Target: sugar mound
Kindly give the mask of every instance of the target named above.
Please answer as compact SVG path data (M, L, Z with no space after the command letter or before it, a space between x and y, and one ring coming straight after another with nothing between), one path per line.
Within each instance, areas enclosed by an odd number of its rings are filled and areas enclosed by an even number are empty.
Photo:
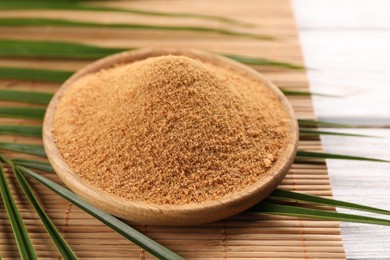
M85 76L72 84L61 99L56 109L53 132L58 149L73 171L86 181L105 191L130 200L148 203L178 205L203 202L220 198L241 190L261 179L279 157L290 133L291 125L286 112L279 101L269 89L257 81L226 68L222 68L183 56L160 56L128 64L120 65Z

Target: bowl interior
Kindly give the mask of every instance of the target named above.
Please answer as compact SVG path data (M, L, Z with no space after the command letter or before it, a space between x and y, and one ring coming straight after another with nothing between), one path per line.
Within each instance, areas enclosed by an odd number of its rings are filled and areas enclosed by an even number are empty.
M135 51L125 52L110 56L92 63L76 73L64 83L54 96L49 105L45 116L43 128L43 139L46 152L50 162L61 179L70 189L90 203L113 215L138 223L154 225L190 225L211 222L234 215L251 207L268 195L277 186L287 173L294 159L297 148L298 138L298 126L292 109L286 98L278 88L256 71L248 67L226 58L213 54L197 50L170 48L148 48ZM104 68L110 68L117 64L125 64L144 59L169 54L186 56L219 66L223 66L246 74L256 80L261 82L273 92L287 112L291 120L291 132L280 157L266 174L255 183L239 192L214 200L196 204L174 205L163 205L149 204L131 201L125 199L103 191L83 180L71 170L57 148L53 137L52 130L55 110L60 98L71 84L76 80L90 73L98 71Z

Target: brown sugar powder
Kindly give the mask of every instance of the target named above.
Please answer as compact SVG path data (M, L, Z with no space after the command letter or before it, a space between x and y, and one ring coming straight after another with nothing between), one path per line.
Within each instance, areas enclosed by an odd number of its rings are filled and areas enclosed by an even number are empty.
M291 132L291 122L286 111L272 91L258 81L234 71L182 56L161 56L115 67L90 74L74 82L62 96L57 106L54 118L53 133L59 151L70 167L76 174L89 183L109 193L131 200L146 203L180 205L190 203L199 203L220 198L239 191L261 179L279 157Z

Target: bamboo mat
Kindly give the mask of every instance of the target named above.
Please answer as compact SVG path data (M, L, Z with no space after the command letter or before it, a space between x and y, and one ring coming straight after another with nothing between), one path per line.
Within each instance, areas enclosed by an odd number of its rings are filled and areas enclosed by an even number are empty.
M131 1L105 2L111 6L120 6L156 10L193 12L234 18L257 24L257 28L242 28L229 24L230 29L277 36L277 41L263 41L241 37L224 36L212 34L197 33L110 29L30 28L0 28L0 38L34 39L75 41L103 46L132 47L161 46L174 46L187 47L273 59L302 64L302 57L291 7L289 0L247 0L244 5L241 1L174 0L166 1L148 0L150 1ZM205 225L189 227L140 226L136 228L164 245L190 259L345 259L338 221L320 221L289 217L241 214L225 220ZM31 183L50 217L80 259L151 259L151 256L90 216L35 182ZM133 22L155 24L198 25L210 25L220 28L227 28L225 24L195 19L152 17L107 12L95 14L85 12L53 11L32 11L18 12L2 12L1 17L70 17L84 20L106 22ZM279 188L325 196L332 196L326 165L323 163L315 165L295 164ZM13 189L19 207L40 259L59 259L58 253L27 200L19 190ZM308 90L308 81L304 71L269 68L258 66L254 67L263 73L282 89L295 90ZM0 65L41 68L76 69L86 65L87 61L77 60L52 60L0 59ZM5 259L18 259L19 255L3 205L0 206L0 255ZM60 86L52 83L0 80L0 88L24 89L53 92ZM311 97L291 96L289 99L299 119L315 119ZM300 140L299 149L321 151L321 144L318 137ZM0 141L12 141L26 143L41 144L40 140L30 138L11 136L0 136ZM41 124L41 122L15 119L0 119L0 123L18 123ZM14 188L16 182L8 169L7 176ZM58 182L58 178L52 174L44 175ZM10 102L0 102L0 106L17 104Z

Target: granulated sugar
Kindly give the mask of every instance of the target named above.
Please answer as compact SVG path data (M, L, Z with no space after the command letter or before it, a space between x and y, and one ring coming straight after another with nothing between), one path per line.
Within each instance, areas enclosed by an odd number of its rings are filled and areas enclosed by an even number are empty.
M148 203L178 205L203 202L220 198L243 189L261 179L279 157L290 133L291 123L287 113L273 93L259 82L226 68L221 68L182 56L161 56L125 65L121 65L86 76L74 82L61 99L56 109L53 134L59 151L74 172L86 181L105 191L130 200Z

